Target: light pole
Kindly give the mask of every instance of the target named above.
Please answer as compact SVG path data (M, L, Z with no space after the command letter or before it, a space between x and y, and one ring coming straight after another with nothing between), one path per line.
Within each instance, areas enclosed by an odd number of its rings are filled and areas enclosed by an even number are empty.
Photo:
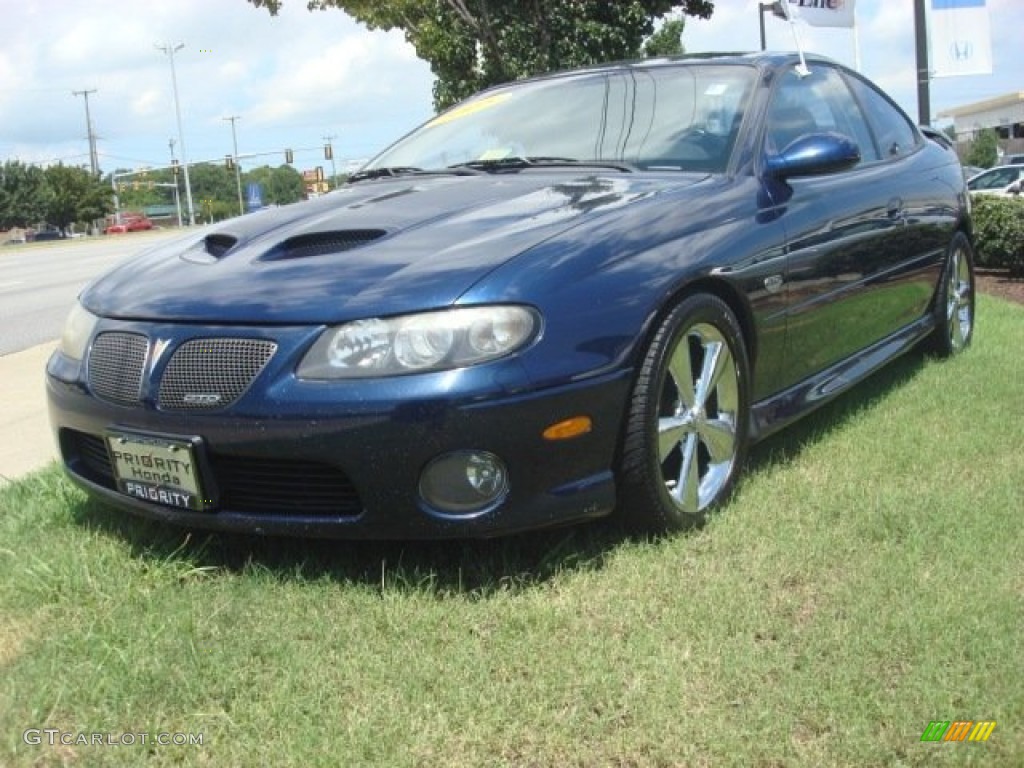
M241 184L236 132L235 125L236 120L241 119L239 116L230 116L221 119L231 122L233 145L233 163L235 168L236 184L240 215L245 213L244 208Z
M917 78L918 116L919 125L931 125L929 72L926 15L924 0L914 0L915 38L915 43Z
M770 12L774 15L784 19L787 18L786 12L783 8L781 2L759 2L760 49L762 51L766 51L766 34L764 17L766 12Z
M154 45L157 49L168 55L171 65L173 93L177 123L179 143L181 147L182 165L184 172L186 199L188 211L189 226L195 226L195 216L190 184L186 146L183 134L174 60L174 54L185 46L182 42L174 46L168 45Z
M171 159L173 184L174 188L174 194L179 230L182 225L182 216L179 191L178 186L178 166L174 154L174 148L175 140L170 137L169 144Z

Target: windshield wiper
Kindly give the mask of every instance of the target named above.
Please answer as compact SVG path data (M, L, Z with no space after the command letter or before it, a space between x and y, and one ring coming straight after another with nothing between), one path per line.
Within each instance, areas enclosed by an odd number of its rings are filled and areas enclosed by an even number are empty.
M461 169L457 168L447 169L423 169L416 167L394 166L388 166L358 171L348 176L347 183L352 183L372 179L409 176L446 175L474 175L479 172L469 168Z
M409 167L393 166L391 167L384 167L355 172L348 177L347 181L350 182L386 177L393 177L418 173L423 170L415 167Z
M587 167L615 170L622 172L633 172L634 168L628 164L597 160L580 160L569 158L537 156L513 156L501 158L482 160L475 160L449 166L450 169L470 168L474 170L491 172L516 171L531 168Z

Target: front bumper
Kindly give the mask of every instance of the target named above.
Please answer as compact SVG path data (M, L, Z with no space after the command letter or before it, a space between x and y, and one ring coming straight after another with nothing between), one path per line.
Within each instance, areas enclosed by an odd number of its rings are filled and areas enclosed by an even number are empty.
M46 368L49 409L65 468L72 479L91 494L129 512L189 527L238 532L311 537L405 539L489 537L603 516L615 507L615 487L612 469L630 385L628 369L538 390L526 388L514 360L474 369L373 382L301 382L291 373L302 348L308 347L309 329L275 330L283 351L236 404L221 410L196 413L164 411L148 394L157 382L144 383L142 400L131 408L101 400L90 391L80 365L56 352ZM206 482L219 490L215 508L195 511L133 498L117 490L104 436L112 429L199 438ZM500 457L508 469L509 491L495 507L461 517L439 513L419 495L420 472L437 456L459 450L483 450ZM594 425L589 433L567 440L545 440L541 433L552 424L577 415L587 415ZM169 329L145 329L157 338Z

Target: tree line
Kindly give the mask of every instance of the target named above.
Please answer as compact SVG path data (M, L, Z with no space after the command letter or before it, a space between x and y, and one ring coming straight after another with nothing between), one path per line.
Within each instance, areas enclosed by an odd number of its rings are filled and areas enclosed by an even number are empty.
M85 230L92 223L102 220L115 211L115 194L121 211L141 211L150 206L174 204L174 184L178 187L183 216L187 218L186 199L183 175L168 169L138 172L122 168L98 178L85 168L57 164L44 168L14 160L8 160L0 166L0 230L51 226L66 232L73 225ZM193 201L198 219L219 220L239 214L235 173L222 165L204 163L191 166L189 170ZM262 166L242 173L242 184L257 183L262 187L264 205L282 205L304 199L305 187L301 174L289 165L276 167ZM112 182L112 176L117 180L116 189Z

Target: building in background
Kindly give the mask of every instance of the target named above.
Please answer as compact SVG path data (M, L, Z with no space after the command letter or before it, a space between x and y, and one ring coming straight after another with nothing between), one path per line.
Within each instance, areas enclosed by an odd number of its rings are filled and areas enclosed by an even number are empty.
M1000 150L1006 155L1024 153L1024 90L949 109L939 113L938 118L952 118L959 152L962 158L967 147L980 131L987 129L993 129L998 133Z

